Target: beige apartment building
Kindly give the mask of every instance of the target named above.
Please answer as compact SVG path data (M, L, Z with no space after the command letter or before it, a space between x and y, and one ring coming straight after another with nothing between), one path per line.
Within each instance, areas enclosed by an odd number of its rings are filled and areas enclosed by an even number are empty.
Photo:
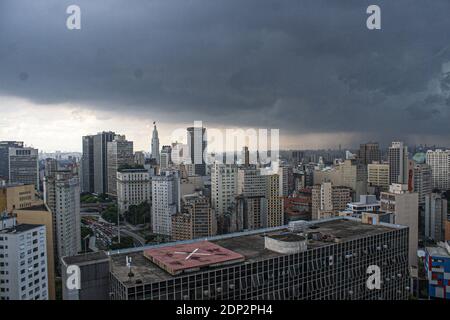
M379 163L371 163L373 164L368 164L368 188L377 188L381 190L382 191L388 191L389 189L389 164Z
M382 192L380 195L380 199L381 211L394 214L394 223L399 225L408 226L409 228L409 264L413 267L417 267L418 230L419 213L418 212L418 193L408 191L408 185L404 184L392 184L389 189L389 192Z
M8 184L0 187L0 212L6 211L11 212L15 209L20 209L30 207L36 203L35 192L35 186L31 184L27 185L21 184Z
M344 186L335 186L330 182L325 182L319 185L315 185L312 190L312 220L316 220L321 219L337 216L339 211L344 210L348 203L352 201L352 197L351 196L352 192L351 188Z

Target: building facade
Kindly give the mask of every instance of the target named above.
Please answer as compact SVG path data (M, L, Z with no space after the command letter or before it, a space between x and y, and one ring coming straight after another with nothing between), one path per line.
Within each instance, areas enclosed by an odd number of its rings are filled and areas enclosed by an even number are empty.
M130 166L134 165L133 141L126 141L125 136L116 136L113 141L107 143L107 163L108 181L108 185L107 194L108 194L116 198L117 194L117 173L119 169L125 166Z
M444 150L438 149L434 151L428 150L426 154L426 163L431 167L432 173L432 178L433 188L438 189L444 191L450 189L449 179L450 171L450 150Z
M448 203L446 199L443 194L437 193L430 193L425 196L425 238L438 242L446 240L445 233L445 228L448 221Z
M424 260L425 270L428 282L428 294L431 299L450 299L450 242L441 242L437 246L431 247L427 247L425 251L426 253Z
M408 184L408 147L402 142L392 142L392 144L388 150L389 175L390 175L389 183L391 184L395 183L396 184Z
M117 197L119 214L122 214L129 210L130 205L138 205L144 202L151 204L152 202L152 183L150 173L145 169L120 169L117 173Z
M388 213L392 213L394 216L394 223L406 226L409 228L409 262L411 267L417 267L418 230L419 213L418 210L418 193L408 191L408 185L402 184L392 184L390 188L389 192L382 192L380 196L381 211Z
M94 193L94 143L93 136L82 136L82 147L81 170L81 179L82 183L81 188L82 192L90 193Z
M379 191L388 191L390 183L389 164L379 163L372 163L368 165L368 187L369 191L372 187L374 192Z
M81 250L81 234L80 225L81 221L80 212L80 186L78 177L73 175L69 172L65 171L59 171L54 177L46 177L44 181L44 201L52 213L54 234L54 251L56 254L58 267L61 257L77 255Z
M180 212L181 199L180 194L180 179L178 171L163 171L160 176L154 176L152 179L152 227L153 233L164 235L170 237L172 234L172 216Z
M48 300L48 285L47 262L46 237L46 230L44 225L17 224L15 218L4 216L0 218L0 300Z
M182 204L182 208L180 212L172 216L172 235L171 239L174 241L196 239L210 237L216 234L216 222L214 212L211 207L209 198L199 194L183 195Z
M38 149L24 147L22 148L9 148L9 182L12 183L33 184L38 191L39 189L39 178Z
M171 243L142 250L135 250L111 256L111 298L117 300L259 300L270 299L285 300L300 299L317 300L321 299L340 300L406 300L409 296L408 249L408 230L404 227L384 224L374 225L366 224L346 218L336 218L311 224L300 232L281 227L227 235L209 238L205 241L187 241L180 243ZM373 265L380 266L381 285L379 290L370 290L367 285L368 279L368 268ZM132 263L125 265L125 254ZM134 276L129 278L130 270Z
M93 149L94 187L93 189L95 194L105 194L107 190L108 186L108 177L107 154L107 148L108 142L112 142L116 135L114 132L103 132L93 136Z

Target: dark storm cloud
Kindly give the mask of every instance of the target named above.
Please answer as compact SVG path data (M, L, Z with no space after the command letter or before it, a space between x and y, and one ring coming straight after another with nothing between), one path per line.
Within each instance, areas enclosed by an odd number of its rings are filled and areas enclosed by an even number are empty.
M443 71L443 64L450 61L450 18L450 0L434 0L430 2L403 0L390 1L338 0L108 0L49 0L43 1L1 0L0 8L0 94L24 97L39 104L82 103L97 109L118 111L143 117L164 112L175 121L197 119L225 124L282 128L293 133L342 132L380 132L389 140L393 135L422 134L449 135L448 124L450 120L450 68ZM65 28L66 9L69 4L78 4L82 10L82 31L70 31ZM369 4L379 4L382 10L382 31L369 31L366 27L366 9Z

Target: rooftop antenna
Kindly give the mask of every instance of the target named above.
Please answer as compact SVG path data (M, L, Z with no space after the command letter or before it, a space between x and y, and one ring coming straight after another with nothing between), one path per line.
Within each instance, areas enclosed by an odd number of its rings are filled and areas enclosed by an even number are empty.
M132 267L131 262L132 264L132 258L128 256L126 256L126 265L128 268L129 269L128 276L130 278L134 277L134 273L132 271Z

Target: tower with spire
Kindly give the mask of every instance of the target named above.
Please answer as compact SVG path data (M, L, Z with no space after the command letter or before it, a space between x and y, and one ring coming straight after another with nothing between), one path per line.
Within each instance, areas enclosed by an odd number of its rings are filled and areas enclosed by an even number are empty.
M154 159L158 165L160 161L159 146L159 140L158 133L156 125L156 122L153 122L154 127L152 136L151 145L151 158Z

